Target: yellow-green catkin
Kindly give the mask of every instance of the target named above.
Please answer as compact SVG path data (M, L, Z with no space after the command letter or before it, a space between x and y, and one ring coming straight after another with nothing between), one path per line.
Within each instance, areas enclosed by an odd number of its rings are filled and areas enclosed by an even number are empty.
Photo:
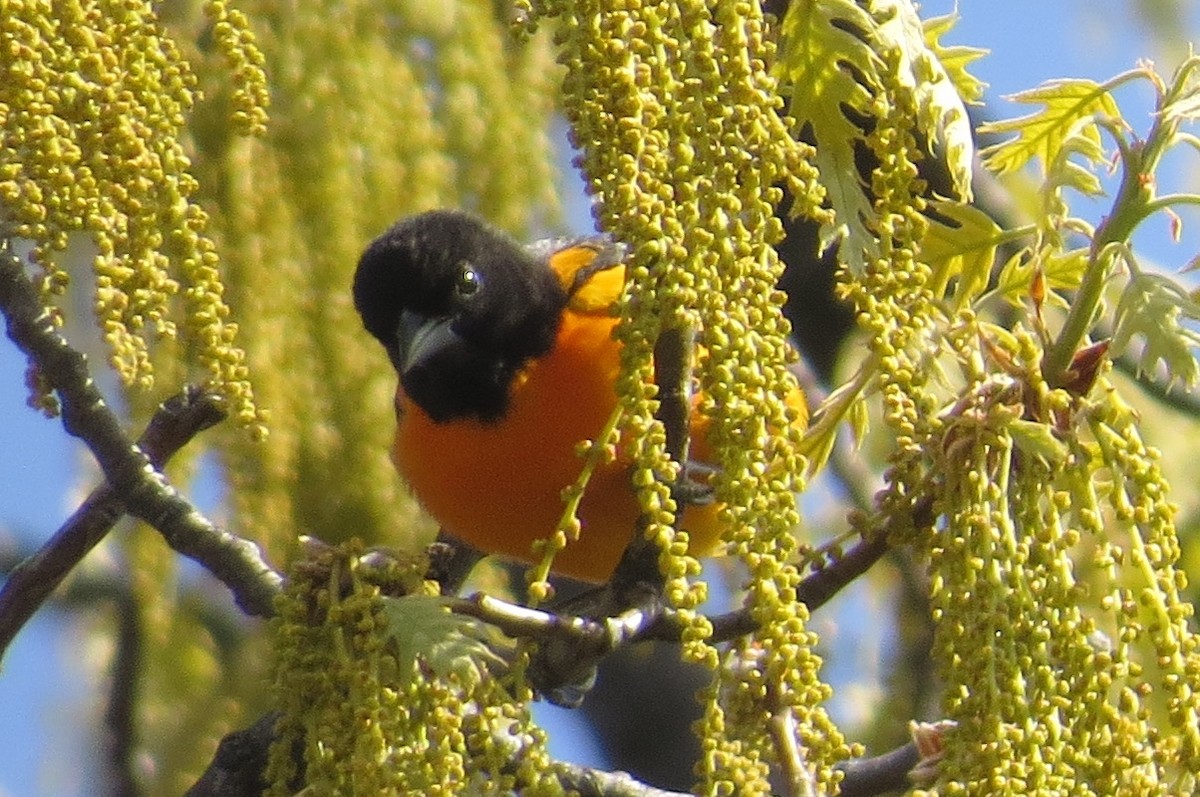
M204 206L188 126L204 104L188 31L159 18L164 5L107 1L0 2L0 237L24 249L41 272L44 301L58 320L75 321L72 310L90 307L92 317L70 329L72 343L88 353L105 352L125 390L125 404L138 419L188 381L204 383L225 396L234 434L246 444L261 437L265 417L251 386L243 339L232 319L208 209ZM126 544L111 555L127 567L131 597L120 610L143 646L138 663L137 759L156 762L139 783L147 793L182 793L210 759L213 742L257 710L253 688L261 656L256 642L242 642L180 588L175 560L159 535L140 530L122 538ZM196 11L197 29L209 29L223 54L212 79L238 97L238 110L213 119L240 140L263 129L266 79L244 17L216 2ZM31 386L44 394L45 382L32 373ZM99 333L85 335L92 320Z
M291 556L300 533L333 542L352 536L400 549L418 546L433 536L430 522L420 516L387 457L395 425L393 398L397 377L378 346L364 331L351 302L350 287L358 256L371 239L400 217L436 207L458 207L479 212L521 237L557 219L555 152L548 139L556 73L547 35L513 40L504 10L486 0L308 2L294 7L247 0L238 4L252 24L270 81L271 117L263 136L250 141L237 136L224 120L238 113L239 98L223 86L224 55L200 32L190 53L209 102L198 107L191 121L197 147L195 169L226 267L226 295L240 322L262 405L271 408L269 445L250 445L246 440L223 434L219 454L229 481L233 525L241 533L263 544L274 562ZM364 711L375 712L359 748L341 750L359 763L339 774L336 755L321 759L331 782L356 769L367 794L366 784L398 784L392 760L405 762L397 771L412 773L412 792L449 793L469 779L489 780L467 762L462 740L490 738L484 719L494 702L510 716L489 719L540 739L521 707L506 699L480 697L477 706L463 707L462 690L448 683L363 686ZM518 763L531 771L542 769L536 744L522 747ZM370 751L382 752L369 775ZM513 779L496 769L496 785ZM326 665L314 659L312 678Z
M418 629L408 622L400 629L391 627L381 592L418 583L416 594L386 600L434 600L436 585L423 585L397 563L384 568L364 564L361 545L349 544L340 548L322 548L294 567L273 626L276 643L275 690L281 715L267 771L271 795L292 795L299 784L311 795L453 795L463 793L561 795L545 749L545 733L533 724L525 702L531 697L510 678L478 667L463 669L441 664L436 651L460 632L450 621L436 621ZM400 651L418 648L414 656L400 655ZM398 641L396 634L410 634L414 639Z
M153 380L152 351L156 342L181 337L199 378L210 382L229 399L231 412L241 424L260 432L262 419L250 387L248 371L222 291L218 254L208 232L209 216L197 202L198 187L185 146L187 118L197 100L197 77L151 5L113 2L9 2L0 15L0 199L4 204L3 236L33 243L32 258L43 270L46 302L64 289L71 264L65 254L71 235L85 236L94 254L94 311L113 365L126 385L149 388ZM229 66L224 76L238 87L243 116L242 133L261 130L263 78L257 53L240 16L227 14L211 3Z
M805 608L796 601L797 570L787 562L795 547L795 492L802 469L794 450L798 437L786 326L780 315L781 296L774 288L780 268L773 246L783 234L774 209L787 183L804 212L816 214L821 198L809 148L795 141L768 67L775 54L758 4L737 2L565 3L528 3L527 12L555 18L559 60L566 68L564 106L593 198L599 226L631 246L619 336L623 344L621 441L636 456L636 482L648 522L647 533L660 546L669 599L687 617L705 594L696 562L685 554L686 529L676 528L669 481L679 470L667 457L665 433L657 419L651 354L663 331L693 335L702 348L693 368L720 468L713 482L717 498L726 504L730 548L748 564L754 578L748 601L763 627L753 642L763 653L737 665L721 666L699 731L707 744L699 770L702 792L767 790L766 766L779 752L752 711L728 714L721 701L744 683L769 684L782 704L796 714L815 780L830 783L832 762L846 751L820 704L829 692L820 680ZM685 640L686 655L718 666L716 651L704 643L708 627L698 619Z
M924 225L914 162L918 151L902 120L909 113L903 88L894 87L870 140L881 164L873 176L881 259L847 282L871 338L887 423L897 438L881 506L900 538L928 556L935 659L945 688L942 711L958 725L948 733L938 782L920 794L963 795L1091 794L1095 795L1190 794L1196 790L1197 690L1200 667L1194 635L1186 624L1192 610L1178 597L1185 580L1175 565L1178 554L1173 510L1155 452L1140 441L1136 416L1102 378L1087 396L1049 389L1042 376L1042 342L1020 326L1006 332L982 323L969 310L947 319L927 289L928 271L915 244ZM916 498L931 497L932 528L918 529L909 523ZM935 383L924 375L956 359L959 379Z
M232 413L257 432L269 427L270 441L261 445L232 423L203 437L219 449L219 469L230 489L217 519L266 548L270 562L284 563L302 532L334 541L353 534L404 548L432 534L388 462L396 376L351 307L350 284L357 257L370 240L403 215L442 205L477 210L520 236L557 222L555 151L548 138L558 76L547 37L512 38L507 12L488 0L302 3L292 8L253 0L206 0L202 3L24 2L2 3L0 31L0 235L32 240L34 258L46 272L47 302L61 291L74 254L90 244L97 254L95 299L101 330L126 381L145 386L153 369L156 392L127 391L135 424L186 379L222 384ZM146 611L143 631L149 640L167 640L186 626L196 637L170 643L189 652L186 664L148 653L145 677L143 757L161 763L146 788L178 794L240 712L259 708L242 688L257 676L241 643L220 651L203 629L160 611ZM170 551L154 535L136 534L124 555L138 566L138 596L170 607L180 587ZM198 706L191 723L175 722L182 701ZM179 676L185 670L213 692L211 701L195 699L201 687ZM89 290L90 279L72 279L75 289ZM246 377L254 370L254 397Z
M950 685L943 701L947 717L959 723L947 740L941 783L922 794L1025 795L1030 794L1159 795L1191 794L1196 788L1197 680L1200 666L1195 635L1186 626L1192 609L1178 597L1184 578L1176 566L1174 514L1154 451L1140 442L1135 415L1103 379L1093 391L1096 397L1082 399L1049 389L1040 376L1040 348L1032 335L1018 327L1006 341L1004 370L972 385L942 415L942 433L930 449L940 512L946 519L926 536L931 574L931 602L936 628L934 652L941 678ZM1053 423L1066 441L1061 448L1024 445L1028 423Z
M929 354L913 344L930 331L935 319L934 298L928 286L931 269L918 258L917 246L927 223L921 213L925 209L924 182L918 178L916 162L923 156L913 134L916 107L912 91L897 82L886 87L875 100L876 128L865 140L880 163L871 176L879 256L868 262L860 275L843 274L843 293L855 304L860 326L867 333L878 370L878 383L883 405L883 418L896 438L891 457L887 488L881 499L880 510L898 520L910 517L914 500L923 494L921 459L936 419L936 399L924 388L928 369L922 358ZM899 56L894 53L886 57L895 60Z
M1103 539L1102 554L1118 567L1118 580L1104 598L1101 607L1113 613L1117 635L1113 647L1118 656L1126 652L1136 663L1126 687L1130 693L1118 704L1131 719L1150 720L1143 729L1145 739L1153 743L1153 765L1163 779L1163 793L1195 792L1200 785L1200 640L1189 623L1194 607L1180 596L1187 585L1186 575L1178 566L1180 551L1176 530L1176 508L1168 499L1169 489L1158 462L1160 454L1140 439L1137 414L1111 389L1105 392L1089 418L1100 460L1090 469L1098 474L1101 461L1112 479L1108 500L1110 513L1127 535L1121 540Z
M1041 350L1034 336L1019 327L1010 334L982 325L970 311L951 319L942 316L927 286L929 269L919 261L921 186L915 170L918 149L904 120L912 111L903 87L895 87L879 102L879 124L868 140L881 161L872 178L881 258L846 280L870 336L887 423L897 440L880 509L894 520L897 536L928 556L938 675L947 685L943 700L944 715L958 724L948 735L938 783L921 794L959 795L1095 794L1186 794L1195 788L1197 648L1185 622L1190 610L1177 597L1183 578L1175 567L1173 515L1153 452L1140 442L1132 414L1101 381L1092 400L1050 390L1041 377ZM926 378L942 356L957 359L962 381L951 392ZM932 497L935 526L921 530L909 524L916 499ZM1091 591L1104 584L1111 593L1097 602ZM1086 577L1077 571L1093 550Z
M874 96L870 110L876 126L863 140L879 163L870 176L872 214L868 222L874 245L858 255L844 255L845 262L863 261L860 268L844 266L839 276L843 296L853 303L871 354L863 367L871 368L881 407L882 422L891 445L884 489L876 495L876 528L884 517L897 543L910 542L917 500L932 493L925 453L939 425L938 406L945 399L937 396L927 383L930 369L931 343L938 318L934 295L929 287L931 269L920 259L917 244L926 230L924 187L916 166L923 154L914 137L917 112L913 93L897 81L884 82ZM892 75L899 56L895 53L881 54L891 67L879 70L882 76ZM842 247L855 245L850 239Z

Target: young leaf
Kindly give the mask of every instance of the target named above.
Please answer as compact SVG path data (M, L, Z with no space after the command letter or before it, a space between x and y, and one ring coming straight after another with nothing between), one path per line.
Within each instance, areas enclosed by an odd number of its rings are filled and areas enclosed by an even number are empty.
M1088 265L1088 248L1079 248L1062 253L1044 252L1040 258L1032 258L1028 251L1019 252L1008 260L1000 271L993 294L1015 306L1021 306L1030 297L1037 266L1040 265L1042 279L1049 290L1045 297L1046 303L1064 307L1069 304L1056 292L1077 288Z
M1033 456L1052 468L1060 467L1066 462L1069 452L1067 445L1055 436L1052 428L1045 424L1017 419L1012 421L1007 425L1007 429L1016 447L1027 455Z
M1134 336L1143 336L1144 344L1139 361L1139 370L1152 371L1161 360L1164 364L1172 381L1179 380L1185 387L1192 388L1200 378L1200 367L1192 351L1200 343L1200 334L1180 324L1181 316L1194 322L1200 319L1200 305L1191 299L1182 287L1164 275L1141 271L1133 277L1123 291L1116 313L1112 350L1117 353L1123 352Z
M846 420L851 432L854 443L858 446L866 437L870 428L870 416L867 401L856 401L851 404L846 414Z
M387 636L394 646L393 651L401 674L419 678L419 662L425 665L439 678L457 677L469 689L495 671L502 671L508 664L495 650L512 646L497 630L479 620L451 613L443 597L410 595L400 598L385 598L384 611L388 621Z
M1186 60L1176 71L1172 77L1172 87L1169 93L1171 99L1160 109L1159 114L1167 125L1200 119L1200 83L1196 79L1196 73L1200 66L1200 57L1193 55Z
M874 253L878 244L869 231L874 212L855 161L855 144L866 137L856 117L869 118L875 111L873 104L887 86L901 86L911 91L918 110L918 132L946 162L957 197L968 200L974 148L969 119L955 83L938 54L954 54L960 79L967 80L964 65L978 55L941 48L936 39L953 23L943 18L926 31L911 0L875 0L867 11L851 0L792 2L783 23L781 55L777 69L784 87L792 95L791 114L810 129L817 149L816 164L834 211L834 220L825 224L819 233L822 247L842 236L841 257L852 266L862 262L863 253ZM885 67L884 53L898 56L898 68L892 71Z
M1030 253L1027 249L1023 249L1009 258L1001 268L997 278L997 283L992 295L997 296L1012 305L1021 306L1029 293L1033 277L1034 268L1029 258Z
M1070 131L1063 139L1055 160L1047 166L1047 178L1048 190L1058 190L1062 188L1069 188L1088 196L1101 196L1106 194L1094 167L1107 161L1100 141L1088 135L1088 130L1095 131L1095 127L1089 118L1075 121Z
M931 288L937 296L943 295L951 279L958 277L958 282L954 295L954 305L962 309L986 289L995 258L997 248L1003 239L1003 231L987 214L975 207L958 202L938 201L930 204L934 213L921 244L921 258L933 268Z
M1060 163L1052 178L1057 186L1071 189L1088 196L1103 196L1105 192L1102 184L1096 174L1080 164L1064 159Z
M813 416L811 424L797 450L807 461L808 475L813 476L824 467L833 450L839 426L844 422L849 422L856 440L861 440L867 430L868 420L862 395L874 372L870 367L862 367L855 377L832 392Z
M896 1L894 14L880 27L884 42L899 49L902 55L900 81L914 90L922 132L930 142L931 151L939 151L950 173L956 198L969 202L972 195L971 181L975 149L972 127L964 102L979 103L986 85L966 72L967 65L985 54L986 50L964 47L943 47L938 39L957 22L957 15L947 15L921 23L914 4Z
M848 253L852 259L860 260L862 250L873 251L876 246L862 219L872 218L873 210L856 167L854 142L863 139L863 132L846 114L844 108L857 115L868 117L876 83L872 78L883 65L868 41L874 24L870 15L851 0L832 0L828 2L792 2L781 27L783 44L777 68L791 98L791 114L810 127L817 148L816 163L835 213L834 220L823 224L820 235L823 246L840 236L851 247Z
M970 74L966 69L971 63L989 53L987 49L959 46L945 46L941 44L940 38L954 27L960 17L955 13L927 19L924 23L924 35L926 46L935 54L963 101L969 104L981 104L987 84Z
M1049 287L1056 290L1073 290L1079 286L1089 265L1089 248L1081 247L1063 252L1054 251L1045 256L1042 263L1042 270Z
M1034 158L1039 158L1045 166L1054 163L1068 138L1074 134L1082 135L1096 144L1100 144L1100 132L1096 124L1087 121L1098 115L1117 117L1120 113L1106 86L1084 79L1064 79L1050 81L1037 88L1013 95L1009 99L1022 103L1044 105L1042 110L1023 117L984 124L978 131L983 134L1016 133L1014 137L985 149L982 154L988 168L1000 175L1021 169Z

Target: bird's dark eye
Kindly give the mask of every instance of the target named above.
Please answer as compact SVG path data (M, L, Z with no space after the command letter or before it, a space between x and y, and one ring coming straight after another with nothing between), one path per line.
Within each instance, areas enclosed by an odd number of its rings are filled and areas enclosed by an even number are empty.
M454 287L455 293L460 299L470 299L482 288L482 281L478 272L468 264L463 263L459 268Z

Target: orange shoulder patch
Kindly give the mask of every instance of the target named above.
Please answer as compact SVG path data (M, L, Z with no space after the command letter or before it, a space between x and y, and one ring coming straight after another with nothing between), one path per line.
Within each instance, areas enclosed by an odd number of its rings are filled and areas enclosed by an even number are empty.
M590 315L609 315L619 299L624 286L625 270L620 258L621 251L613 245L599 240L590 240L571 245L552 254L548 261L569 297L568 307L575 312Z

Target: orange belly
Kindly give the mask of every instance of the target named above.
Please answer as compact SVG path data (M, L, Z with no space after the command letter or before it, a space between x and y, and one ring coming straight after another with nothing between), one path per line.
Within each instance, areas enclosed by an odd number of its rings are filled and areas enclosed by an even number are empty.
M436 424L400 390L397 395L398 426L392 458L421 504L445 530L487 552L532 561L532 542L550 536L558 526L564 509L561 492L577 480L584 463L574 450L581 441L596 439L617 405L614 386L619 366L619 349L610 338L616 319L565 314L554 351L537 361L514 385L509 411L501 422L489 424L474 420ZM628 459L619 459L594 471L579 508L580 537L554 558L554 571L594 582L608 579L635 530L639 509L630 484ZM693 555L704 555L717 545L720 534L716 506L688 508L681 525L691 533Z

